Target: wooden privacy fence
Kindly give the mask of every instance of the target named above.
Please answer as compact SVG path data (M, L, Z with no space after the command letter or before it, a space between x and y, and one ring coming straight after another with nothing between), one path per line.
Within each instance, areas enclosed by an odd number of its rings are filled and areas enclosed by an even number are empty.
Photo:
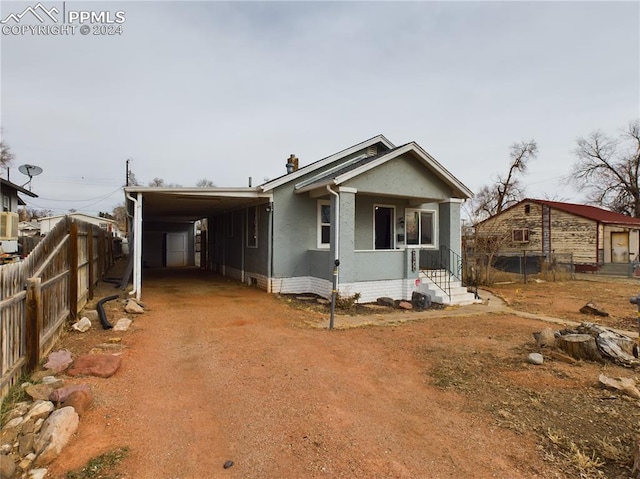
M52 348L59 337L67 320L75 321L78 313L93 296L95 286L114 262L114 243L112 235L95 225L66 216L49 232L24 261L0 266L0 344L1 348L0 367L0 397L4 398L9 389L23 373L31 372Z

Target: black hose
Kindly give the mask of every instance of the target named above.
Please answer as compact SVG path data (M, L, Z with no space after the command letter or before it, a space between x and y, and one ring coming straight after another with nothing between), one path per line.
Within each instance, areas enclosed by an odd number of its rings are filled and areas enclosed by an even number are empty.
M104 298L97 302L96 310L97 309L101 324L104 330L109 329L114 328L109 322L106 317L105 310L104 312L103 304L109 301L117 299L121 296L118 295L113 295Z
M119 288L120 284L122 280L117 278L112 278L108 277L110 278L103 278L102 281L106 283L108 283L115 284L114 288Z

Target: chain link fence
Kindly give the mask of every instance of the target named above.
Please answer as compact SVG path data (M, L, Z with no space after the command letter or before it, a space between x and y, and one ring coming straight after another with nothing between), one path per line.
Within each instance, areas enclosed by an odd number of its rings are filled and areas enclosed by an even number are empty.
M575 266L572 253L549 253L545 254L541 251L526 251L504 254L494 254L475 251L477 252L467 252L463 260L464 268L465 284L470 285L490 284L502 276L516 276L521 281L525 282L532 276L549 281L554 281L568 279L575 279Z

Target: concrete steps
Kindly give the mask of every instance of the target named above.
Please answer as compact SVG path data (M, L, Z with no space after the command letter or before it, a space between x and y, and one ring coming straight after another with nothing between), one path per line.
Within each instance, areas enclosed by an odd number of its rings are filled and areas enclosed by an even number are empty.
M480 302L480 300L476 300L474 294L468 292L466 287L462 286L460 281L451 278L450 273L445 270L438 270L436 271L430 271L428 276L424 271L420 273L421 284L418 288L420 292L427 294L431 297L431 301L436 303L448 305L466 305ZM447 277L450 277L450 296L445 293L441 288L437 286L437 282L444 283Z

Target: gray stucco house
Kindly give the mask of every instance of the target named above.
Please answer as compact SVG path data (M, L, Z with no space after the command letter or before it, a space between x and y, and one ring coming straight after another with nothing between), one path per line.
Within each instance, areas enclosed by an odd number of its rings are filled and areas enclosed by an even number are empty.
M236 188L175 188L129 187L125 189L133 224L134 290L140 296L143 266L195 266L195 250L200 249L200 266L275 293L314 293L327 298L331 295L334 263L339 258L338 289L343 296L359 293L361 302L373 301L382 296L410 300L413 291L429 291L434 301L447 304L471 303L473 299L460 284L461 219L460 204L472 195L470 190L415 142L396 146L383 136L379 135L300 168L294 154L286 163L287 173L256 187ZM196 220L206 225L193 248Z

